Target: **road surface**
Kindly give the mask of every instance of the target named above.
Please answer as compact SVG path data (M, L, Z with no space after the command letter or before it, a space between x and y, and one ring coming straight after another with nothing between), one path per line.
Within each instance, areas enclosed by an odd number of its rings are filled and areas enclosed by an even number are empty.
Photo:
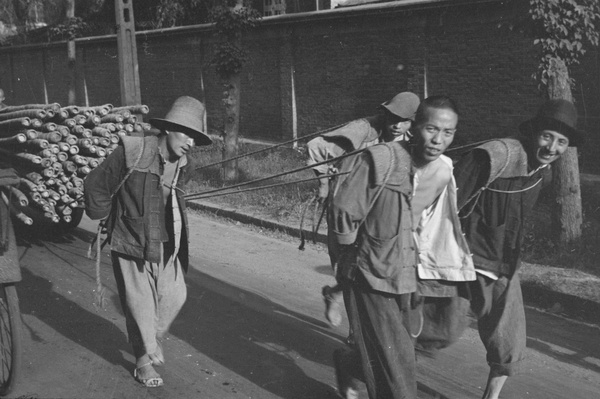
M287 241L263 235L256 229L202 215L190 213L191 269L187 276L188 299L165 344L166 365L157 369L166 382L163 388L143 388L132 379L133 357L127 340L107 250L103 252L101 276L106 288L106 302L103 308L95 307L96 280L94 262L86 257L87 246L97 225L86 218L71 235L42 238L23 237L20 247L23 280L18 286L24 325L24 359L20 381L10 398L193 398L324 399L336 397L331 352L343 346L348 324L332 330L324 321L320 286L333 283L326 252L315 245L299 252L297 241ZM600 397L600 329L528 309L528 336L529 356L525 373L508 380L503 398L560 399L590 399ZM470 329L457 344L441 353L436 359L419 358L420 398L434 398L436 390L451 399L480 398L487 374L484 351L475 330Z

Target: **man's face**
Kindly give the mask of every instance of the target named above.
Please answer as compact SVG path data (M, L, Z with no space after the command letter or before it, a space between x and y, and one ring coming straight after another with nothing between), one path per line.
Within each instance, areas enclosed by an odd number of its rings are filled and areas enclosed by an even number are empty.
M412 121L409 119L404 119L397 116L389 112L386 112L386 119L384 129L382 136L383 141L386 142L394 141L396 139L406 134L410 128Z
M450 109L442 108L426 108L424 116L424 120L413 131L416 142L416 148L414 154L417 159L426 163L434 161L441 156L452 142L454 138L458 121L458 115Z
M184 133L175 131L167 131L167 148L169 152L169 156L172 160L181 158L181 157L189 152L193 148L195 143L193 138Z
M533 142L533 150L534 160L537 164L537 166L549 164L556 160L567 150L569 143L569 139L559 132L551 130L542 130L536 137Z

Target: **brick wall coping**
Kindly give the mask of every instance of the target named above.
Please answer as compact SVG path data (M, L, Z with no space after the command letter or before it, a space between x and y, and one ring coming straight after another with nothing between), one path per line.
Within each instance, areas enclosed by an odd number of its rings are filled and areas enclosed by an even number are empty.
M383 11L388 12L401 12L419 10L430 8L453 7L469 4L502 3L502 0L400 0L381 3L373 3L362 5L324 10L279 15L275 16L263 17L260 25L279 25L331 19L337 19L351 17L360 17L379 14ZM140 31L136 31L136 36L152 37L162 35L170 35L187 34L191 32L205 32L213 29L213 23ZM66 46L67 41L56 41L58 42L40 43L12 46L0 47L0 54L28 49ZM94 36L74 39L77 45L86 43L116 41L116 34L108 34L110 35Z

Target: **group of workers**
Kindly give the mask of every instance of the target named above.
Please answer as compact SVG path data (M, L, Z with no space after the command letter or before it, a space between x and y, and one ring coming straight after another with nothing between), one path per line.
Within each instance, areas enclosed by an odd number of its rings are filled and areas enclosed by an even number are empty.
M585 134L576 128L577 112L573 104L565 100L549 100L541 106L535 116L521 124L517 136L483 142L465 153L455 163L444 154L456 136L459 114L455 101L445 96L432 96L420 102L414 93L403 92L381 105L379 115L351 122L308 143L309 157L317 175L322 175L319 196L327 198L329 213L329 250L338 285L323 288L327 320L338 326L341 319L339 297L343 296L351 331L351 351L333 353L339 392L346 399L358 397L357 376L366 383L369 399L416 398L415 349L434 350L448 346L457 340L466 326L468 309L477 317L479 334L486 349L490 372L482 398L497 399L508 376L515 375L523 364L526 341L524 306L518 274L525 221L541 191L551 180L550 164L555 161L571 146L581 145ZM322 166L321 162L363 148L362 153L349 156L331 166Z
M344 399L358 397L357 378L365 382L370 399L417 398L415 349L434 350L453 344L462 333L469 308L477 317L480 336L486 348L490 371L483 398L497 398L507 377L517 372L525 356L525 318L518 274L524 220L551 176L549 166L570 146L580 145L584 134L576 128L577 111L572 103L560 99L544 102L536 116L520 125L518 136L487 141L464 154L456 163L444 154L456 136L459 114L456 102L447 96L432 96L421 101L415 93L403 92L381 105L379 115L358 119L308 142L310 161L320 179L319 196L328 208L329 252L338 285L323 288L327 319L334 325L341 324L342 297L351 327L348 350L333 353L339 392ZM188 235L183 187L190 164L186 156L194 146L211 144L204 125L205 105L190 96L178 97L165 117L149 120L161 132L157 136L125 137L121 145L85 179L86 213L93 219L101 219L110 240L114 272L126 322L128 335L136 360L133 377L148 388L162 386L163 379L154 367L164 364L163 339L186 299L184 274L188 266ZM360 148L365 151L341 157ZM329 166L319 163L331 159Z

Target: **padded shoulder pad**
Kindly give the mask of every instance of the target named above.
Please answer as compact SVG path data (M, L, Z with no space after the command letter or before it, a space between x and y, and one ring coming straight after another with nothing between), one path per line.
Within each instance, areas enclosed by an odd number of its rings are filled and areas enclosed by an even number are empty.
M148 171L158 173L158 165L156 161L158 148L158 140L156 136L137 137L123 136L122 141L124 146L125 152L126 165L127 169L133 168L139 171ZM140 152L143 148L143 153L140 158Z
M379 137L379 133L376 127L376 119L372 118L362 118L350 122L336 129L321 135L326 139L347 141L346 142L351 145L350 150L355 150L363 147L364 143L370 142L375 140Z
M490 175L488 184L498 178L509 178L521 176L526 176L528 171L528 162L527 155L520 141L513 138L504 138L489 141L476 148L484 150L489 154L490 162Z
M392 142L388 143L383 143L370 147L366 150L371 156L374 169L374 179L375 185L379 185L384 184L392 186L402 186L410 183L410 174L412 161L410 155L403 145L397 142Z

